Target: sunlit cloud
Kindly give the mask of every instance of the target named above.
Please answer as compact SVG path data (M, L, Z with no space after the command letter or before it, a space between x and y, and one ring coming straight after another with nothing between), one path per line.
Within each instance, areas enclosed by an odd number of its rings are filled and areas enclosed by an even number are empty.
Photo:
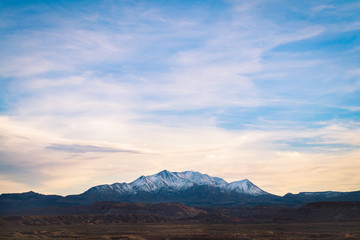
M103 147L88 145L80 145L74 144L76 145L55 144L50 144L52 145L45 147L48 149L54 150L57 151L61 151L77 153L96 152L118 152L135 153L139 153L131 150L128 150L112 148Z
M359 18L357 12L359 5L335 2L330 5L324 2L300 4L284 2L277 4L265 1L219 1L217 7L207 3L160 3L151 2L101 2L84 6L79 3L68 4L66 10L56 3L50 8L47 3L35 4L4 5L7 14L0 17L1 44L3 48L0 54L0 94L0 163L2 167L0 174L1 184L0 192L36 190L45 193L70 194L79 193L94 185L134 180L137 176L151 174L166 169L173 171L196 170L231 181L247 178L270 193L283 194L287 192L329 190L347 191L358 190L360 181L356 174L359 170L360 127L359 74ZM18 21L27 18L27 22Z

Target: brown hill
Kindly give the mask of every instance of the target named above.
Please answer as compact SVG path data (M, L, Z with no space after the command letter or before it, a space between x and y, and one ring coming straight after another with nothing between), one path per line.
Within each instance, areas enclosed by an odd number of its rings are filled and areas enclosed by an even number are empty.
M141 203L119 202L97 202L93 204L88 208L91 214L104 214L108 215L129 214L136 214L149 215L156 214L165 217L177 219L177 218L190 217L195 216L200 213L206 213L206 211L183 205L184 204L172 203L149 204Z
M0 225L36 225L67 224L99 224L122 223L154 223L169 222L193 218L199 215L204 216L208 214L206 211L176 203L149 204L139 203L113 202L97 202L87 207L83 206L67 208L55 208L41 209L48 213L57 213L56 215L52 214L32 216L6 216L0 217ZM36 213L37 209L34 210Z

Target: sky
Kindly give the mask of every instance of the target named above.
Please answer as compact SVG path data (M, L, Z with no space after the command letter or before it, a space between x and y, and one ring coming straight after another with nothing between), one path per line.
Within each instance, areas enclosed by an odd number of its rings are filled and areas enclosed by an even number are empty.
M151 175L165 169L172 171L192 170L223 178L229 182L244 179L248 179L267 192L279 195L309 191L356 191L360 189L360 1L339 0L299 1L266 0L220 1L119 1L50 1L2 0L0 4L0 193L35 191L46 194L79 194L96 185L132 181L142 175Z

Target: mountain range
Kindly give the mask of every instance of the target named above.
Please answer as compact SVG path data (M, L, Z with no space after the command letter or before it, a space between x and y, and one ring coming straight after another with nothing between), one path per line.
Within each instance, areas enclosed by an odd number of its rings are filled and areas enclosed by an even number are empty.
M170 172L165 170L156 174L148 176L142 176L130 183L117 183L94 186L83 193L76 195L61 196L55 195L45 195L33 192L5 194L0 194L0 215L23 214L46 213L49 209L69 207L78 206L89 206L94 203L107 201L120 202L165 203L179 203L194 206L257 206L262 205L285 206L300 206L311 202L328 201L360 201L360 191L350 192L304 192L297 194L288 193L282 197L271 194L261 189L250 181L246 179L229 183L223 179L192 171L176 172Z
M200 186L218 189L221 192L233 192L255 196L268 194L246 179L229 183L221 178L216 177L212 177L206 174L202 174L198 172L191 171L177 172L171 172L164 170L156 174L149 176L142 176L130 183L116 183L109 185L101 185L91 188L83 194L90 194L94 193L109 194L135 195L142 192L157 193L162 191L175 192L180 192L185 191L194 187L200 187Z

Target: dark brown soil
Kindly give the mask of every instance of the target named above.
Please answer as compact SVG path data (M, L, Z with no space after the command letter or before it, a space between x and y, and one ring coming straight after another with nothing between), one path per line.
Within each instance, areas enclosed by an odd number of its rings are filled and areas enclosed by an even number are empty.
M271 224L174 224L97 224L99 225L88 224L29 226L14 225L0 226L0 239L5 239L9 240L16 239L76 239L80 240L91 239L137 239L158 240L213 239L222 240L220 239L250 240L254 239L261 240L265 240L269 239L276 240L311 239L334 240L344 239L351 240L360 239L360 222L349 222L333 223L305 223Z

